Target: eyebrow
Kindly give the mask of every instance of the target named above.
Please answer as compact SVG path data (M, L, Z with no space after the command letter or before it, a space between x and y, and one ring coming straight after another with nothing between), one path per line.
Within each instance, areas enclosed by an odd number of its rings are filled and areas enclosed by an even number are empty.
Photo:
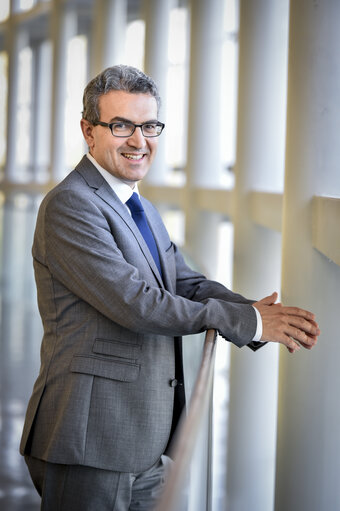
M119 122L123 122L135 124L139 124L140 123L134 123L132 120L122 117L117 116L110 120L110 123ZM152 119L150 120L145 121L141 124L152 123L157 123L158 121L158 119Z

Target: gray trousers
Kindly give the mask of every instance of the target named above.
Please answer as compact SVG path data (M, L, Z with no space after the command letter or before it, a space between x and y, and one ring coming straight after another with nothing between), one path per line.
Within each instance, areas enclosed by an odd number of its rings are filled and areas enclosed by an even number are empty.
M103 470L80 465L64 465L45 462L41 460L26 456L25 460L35 487L42 498L41 511L151 511L155 506L164 486L165 478L171 462L170 458L164 456L152 467L145 472L137 473L125 473Z

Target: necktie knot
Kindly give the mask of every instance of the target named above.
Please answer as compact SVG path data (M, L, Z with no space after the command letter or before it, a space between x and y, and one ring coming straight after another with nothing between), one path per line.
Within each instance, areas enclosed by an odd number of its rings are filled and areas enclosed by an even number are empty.
M137 193L135 191L130 198L126 203L128 206L132 214L135 213L139 213L144 211L144 210L139 197Z

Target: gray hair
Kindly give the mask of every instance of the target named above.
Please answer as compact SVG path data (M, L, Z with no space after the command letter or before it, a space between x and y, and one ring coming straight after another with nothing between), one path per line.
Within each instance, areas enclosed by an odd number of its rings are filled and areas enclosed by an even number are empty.
M158 112L159 111L161 102L157 86L153 79L145 74L141 71L131 66L121 65L117 65L108 68L99 74L88 83L84 91L83 98L83 118L93 124L97 122L100 116L99 107L99 98L103 95L113 90L120 90L132 93L142 93L151 95L156 99Z

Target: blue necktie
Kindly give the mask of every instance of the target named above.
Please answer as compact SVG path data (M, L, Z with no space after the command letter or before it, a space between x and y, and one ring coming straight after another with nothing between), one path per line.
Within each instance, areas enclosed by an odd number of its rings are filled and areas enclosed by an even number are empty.
M148 224L146 215L140 200L138 194L134 192L130 199L125 203L129 208L131 212L132 217L135 222L145 241L151 253L159 271L159 272L162 277L162 273L158 250L155 241L154 237Z

